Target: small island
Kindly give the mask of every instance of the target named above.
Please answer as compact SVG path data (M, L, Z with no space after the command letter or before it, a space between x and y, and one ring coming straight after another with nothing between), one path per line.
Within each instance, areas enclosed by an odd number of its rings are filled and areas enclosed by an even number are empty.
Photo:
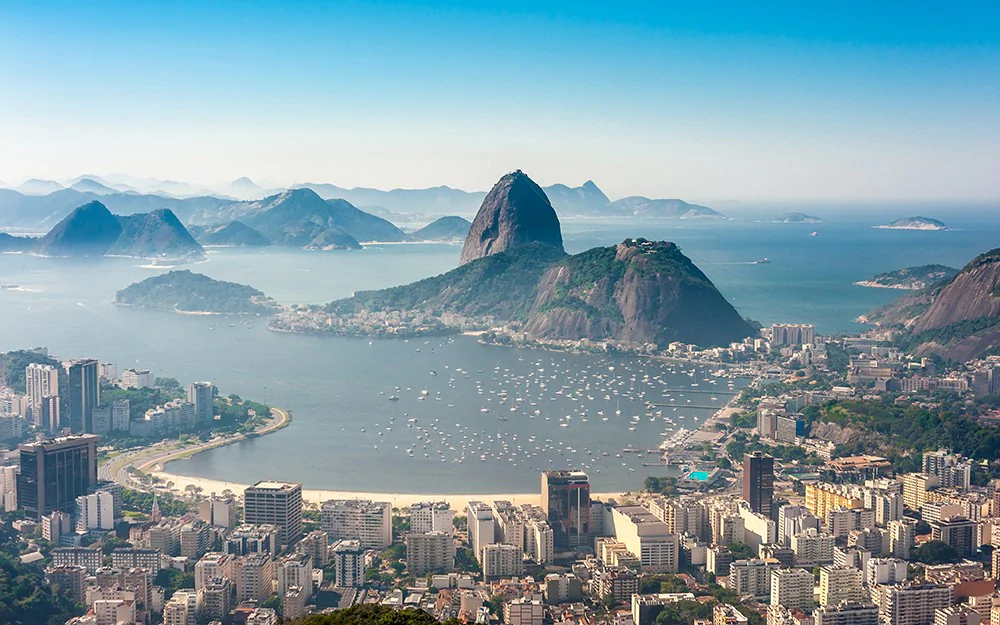
M942 222L935 219L924 217L916 216L898 219L888 224L878 225L873 227L877 229L908 230L942 231L950 229Z
M856 285L874 288L882 288L906 290L922 290L933 284L952 278L958 273L957 269L943 265L932 264L920 266L903 268L898 270L878 274L864 281L855 282Z
M790 213L786 213L778 216L771 223L792 224L816 224L821 223L824 221L818 217L799 212L794 212Z
M258 290L246 285L218 280L186 270L179 270L151 277L131 285L117 293L114 303L120 306L128 306L188 314L270 315L278 311L281 306Z

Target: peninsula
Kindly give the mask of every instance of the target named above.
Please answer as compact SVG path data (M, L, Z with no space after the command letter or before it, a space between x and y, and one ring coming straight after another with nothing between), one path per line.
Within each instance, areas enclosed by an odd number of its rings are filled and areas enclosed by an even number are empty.
M887 272L880 273L866 280L855 282L856 285L874 288L882 288L906 290L922 290L935 283L952 278L958 273L957 269L943 265L932 264L905 268Z

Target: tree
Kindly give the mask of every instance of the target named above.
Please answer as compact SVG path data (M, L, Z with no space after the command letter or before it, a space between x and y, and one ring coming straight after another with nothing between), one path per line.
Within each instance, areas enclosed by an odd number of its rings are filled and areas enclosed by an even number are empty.
M921 545L915 550L914 559L922 563L930 565L948 563L958 560L958 554L954 547L940 540L931 540Z
M656 625L690 625L696 619L711 619L712 615L712 606L697 601L687 600L683 600L665 606L656 619Z
M291 625L369 625L373 624L384 625L441 625L432 615L417 609L410 609L396 610L390 607L373 604L361 604L344 610L340 610L330 613L312 615L296 621L291 621ZM443 625L460 625L458 619L448 619Z

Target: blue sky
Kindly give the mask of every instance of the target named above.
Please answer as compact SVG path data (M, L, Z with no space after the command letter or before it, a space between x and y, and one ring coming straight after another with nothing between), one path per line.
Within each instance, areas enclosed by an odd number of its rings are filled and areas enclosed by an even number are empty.
M357 2L140 2L61 3L0 1L0 179L6 182L112 172L215 183L246 175L265 182L327 181L346 186L486 188L506 171L520 167L542 183L595 181L613 197L635 194L705 201L713 199L900 200L960 199L995 200L1000 192L1000 3L821 3Z

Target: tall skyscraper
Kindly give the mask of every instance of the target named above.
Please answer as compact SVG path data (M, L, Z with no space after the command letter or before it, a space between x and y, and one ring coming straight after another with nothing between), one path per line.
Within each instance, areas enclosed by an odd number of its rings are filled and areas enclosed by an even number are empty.
M196 423L201 424L210 422L214 419L213 404L215 392L215 388L213 384L209 382L194 382L188 386L187 401L194 404L195 415Z
M28 398L28 407L30 414L26 415L33 424L48 428L49 424L43 421L43 414L45 410L46 398L58 397L59 393L58 385L59 371L55 366L33 363L27 366L25 370L25 376L26 394Z
M72 433L94 433L94 409L100 402L99 365L98 361L94 359L86 359L71 362L67 367L69 382L67 406L70 426Z
M562 470L560 471L543 471L541 481L541 501L543 510L554 533L556 550L578 548L589 544L590 496L589 478L586 473L579 471Z
M54 511L74 513L76 504L76 498L88 494L89 489L97 483L97 435L77 435L28 443L19 445L21 469L17 479L17 499L19 508L26 511L30 517L40 521L42 517Z
M262 481L246 489L244 495L244 521L250 524L273 524L279 528L279 543L289 545L294 544L302 535L302 485L298 483L290 483Z
M742 498L748 502L752 511L770 517L772 510L774 482L773 457L759 452L744 455L742 483Z

